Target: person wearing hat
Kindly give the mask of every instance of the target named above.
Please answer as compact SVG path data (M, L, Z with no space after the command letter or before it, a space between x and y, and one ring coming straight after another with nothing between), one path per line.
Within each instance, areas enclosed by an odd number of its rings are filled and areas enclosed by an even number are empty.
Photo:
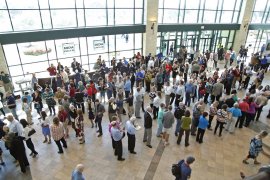
M185 161L184 159L179 161L178 164L179 170L180 168L181 174L179 175L177 175L175 180L186 180L190 178L191 176L191 174L192 170L190 166L195 160L196 159L192 156L188 156Z
M134 151L136 139L135 135L136 131L134 124L136 119L136 117L132 116L134 117L129 118L131 119L127 121L126 124L127 133L128 139L128 150L131 152L129 153L136 154L136 152Z
M122 158L123 150L122 143L122 139L123 139L125 135L124 128L122 131L118 126L117 128L117 123L112 123L111 134L114 141L115 149L115 155L119 156L118 157L119 162L120 161L124 161L126 159Z

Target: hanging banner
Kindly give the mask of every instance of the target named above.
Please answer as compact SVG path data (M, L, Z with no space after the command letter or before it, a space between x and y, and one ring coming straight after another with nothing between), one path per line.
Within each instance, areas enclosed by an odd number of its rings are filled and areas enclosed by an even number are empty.
M104 49L104 41L102 40L93 40L93 44L94 50Z
M63 54L68 54L75 53L75 44L73 43L64 43L62 44Z

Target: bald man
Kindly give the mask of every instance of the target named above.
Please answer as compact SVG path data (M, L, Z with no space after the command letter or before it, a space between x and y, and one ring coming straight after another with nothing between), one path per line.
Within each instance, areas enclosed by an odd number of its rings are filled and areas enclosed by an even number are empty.
M71 179L74 180L85 180L85 178L82 173L84 169L84 165L82 164L78 164L72 173L72 175Z

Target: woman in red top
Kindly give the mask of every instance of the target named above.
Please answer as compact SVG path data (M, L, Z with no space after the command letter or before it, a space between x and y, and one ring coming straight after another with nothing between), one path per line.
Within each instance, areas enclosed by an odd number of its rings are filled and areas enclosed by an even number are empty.
M96 96L97 90L93 81L91 79L90 84L90 86L92 90L92 101L95 102L96 98Z
M58 108L59 109L58 114L59 121L62 122L63 125L65 130L66 137L67 137L69 136L68 131L68 124L67 117L67 113L64 109L64 107L60 105Z

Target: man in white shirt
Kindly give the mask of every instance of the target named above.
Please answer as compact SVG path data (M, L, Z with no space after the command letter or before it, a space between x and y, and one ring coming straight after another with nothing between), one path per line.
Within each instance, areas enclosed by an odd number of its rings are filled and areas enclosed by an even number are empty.
M9 127L9 131L15 133L15 135L22 137L24 137L24 132L23 127L19 122L18 120L14 119L15 118L11 115L9 115L8 114L7 119L10 123L8 127Z
M147 69L150 70L151 70L151 67L154 67L154 61L152 57L148 62L148 64Z
M136 131L134 124L134 123L136 119L135 117L131 117L130 120L129 119L126 123L127 134L128 138L128 151L129 149L130 153L135 154L137 153L134 151L136 139L135 135Z
M171 89L170 85L168 81L164 87L164 89L165 93L164 91L165 95L165 103L166 107L168 107L170 102L170 96L172 88Z

